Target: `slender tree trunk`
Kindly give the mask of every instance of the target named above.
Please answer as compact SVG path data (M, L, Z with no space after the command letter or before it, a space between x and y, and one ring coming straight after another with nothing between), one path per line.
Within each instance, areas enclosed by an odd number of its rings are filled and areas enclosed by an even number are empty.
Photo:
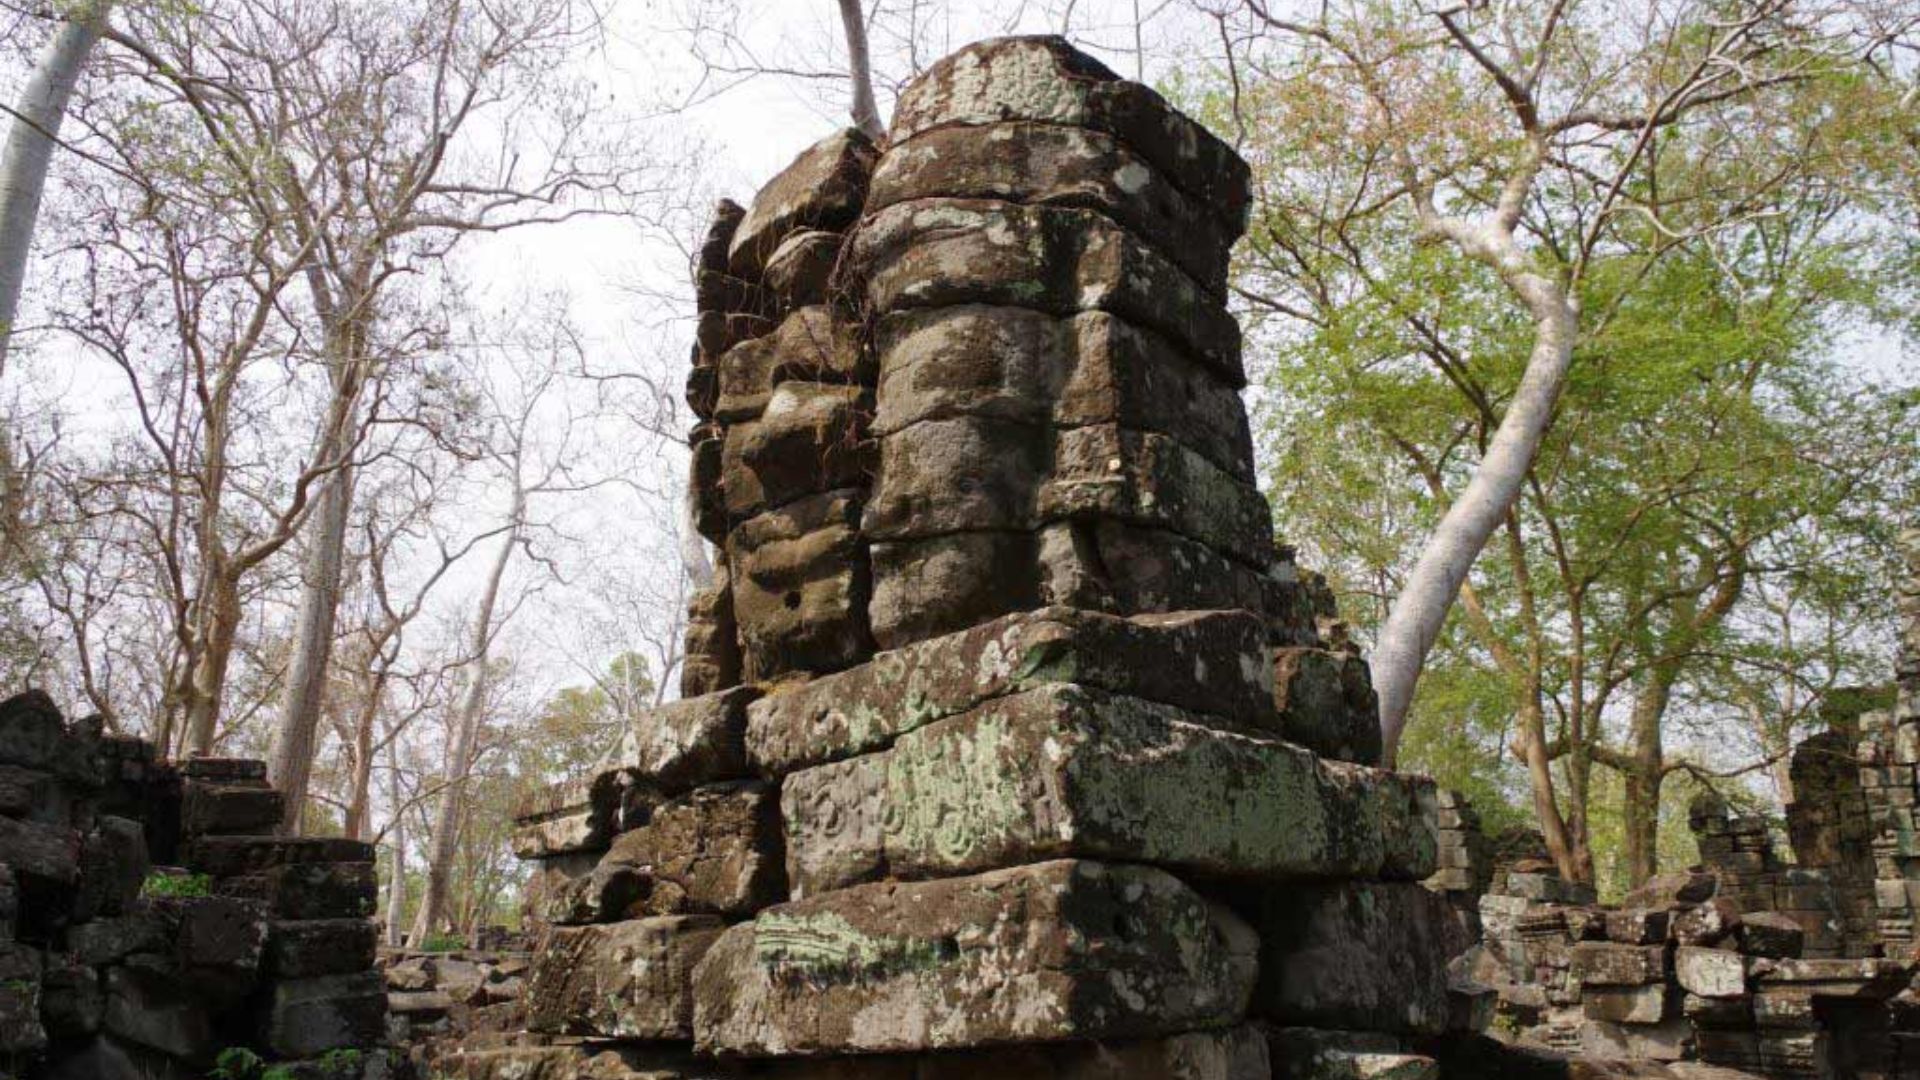
M872 81L870 52L868 44L862 0L839 0L839 8L849 53L849 72L852 89L851 113L854 124L862 131L874 139L882 138L886 131L879 114Z
M389 797L393 818L388 837L392 846L387 899L385 937L387 946L397 948L406 944L406 935L403 926L406 903L406 849L407 843L404 799L395 747L390 740L387 749L387 761L389 769Z
M43 50L17 103L4 150L0 152L0 372L4 372L29 254L57 133L61 127L69 100L111 7L107 0L88 0L76 5Z
M315 531L308 548L302 578L302 601L297 624L295 648L289 667L282 715L274 736L269 762L269 780L286 796L284 831L298 834L303 815L319 723L323 709L340 593L346 534L352 508L353 474L344 463L327 481L319 495L315 509Z
M412 939L417 944L425 940L440 922L446 902L452 861L457 850L468 778L486 699L488 662L493 633L493 615L502 578L517 540L517 525L522 512L521 497L517 495L513 515L516 527L508 531L482 592L473 627L471 674L455 714L450 752L447 759L447 782L439 798L433 830L429 840L426 886L414 919Z
M1394 602L1371 659L1380 705L1386 762L1394 763L1420 671L1474 562L1518 498L1549 423L1570 364L1577 331L1577 312L1558 286L1537 275L1507 269L1502 275L1527 304L1535 324L1535 339L1524 375L1466 490L1449 507Z
M344 834L351 839L366 839L371 833L370 815L371 757L373 750L375 722L385 681L376 676L368 680L367 697L363 702L353 733L350 790L344 822Z
M217 573L208 580L199 654L189 677L186 714L188 754L209 754L213 748L224 690L226 672L237 635L240 618L238 587L229 574Z

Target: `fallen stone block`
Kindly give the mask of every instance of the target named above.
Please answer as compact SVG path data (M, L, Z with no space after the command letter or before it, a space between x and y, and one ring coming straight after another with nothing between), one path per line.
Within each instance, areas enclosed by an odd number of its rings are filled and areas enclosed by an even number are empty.
M1780 912L1751 912L1742 915L1736 932L1741 951L1754 956L1774 958L1793 958L1802 955L1806 933L1797 921Z
M29 889L73 886L80 877L82 835L70 827L0 817L0 863L10 867L19 883Z
M880 654L859 667L774 693L748 706L747 751L755 768L769 777L887 747L901 734L968 710L995 698L1050 683L1076 683L1176 706L1253 729L1273 727L1271 678L1264 661L1264 631L1258 617L1244 612L1185 612L1124 618L1061 606L1011 615L962 631Z
M386 987L379 972L363 972L275 982L271 987L261 1031L266 1046L277 1055L293 1058L316 1056L334 1050L377 1046L384 1039L387 1011Z
M1672 913L1665 909L1634 908L1609 911L1605 918L1606 937L1613 942L1632 945L1648 945L1662 943L1668 939Z
M777 906L724 933L695 971L695 1038L704 1052L753 1056L905 1052L1062 1040L1142 1038L1235 1023L1244 1013L1255 975L1255 936L1235 917L1209 905L1174 877L1148 867L1059 861L957 879L919 883L868 885Z
M692 1037L695 1004L691 972L725 927L714 916L670 916L583 927L556 927L549 932L536 956L525 994L528 1030L545 1033L634 1039L683 1040Z
M1178 709L1071 684L1051 684L984 703L970 712L910 731L874 758L790 774L782 786L782 811L787 823L790 883L796 896L814 895L846 884L832 867L881 867L898 877L942 876L1053 858L1107 858L1151 862L1209 875L1267 879L1376 875L1393 868L1413 880L1431 873L1432 836L1425 838L1426 865L1400 866L1424 826L1414 810L1414 785L1395 774L1327 763L1290 744L1219 730ZM1399 858L1389 859L1389 836Z
M1437 1034L1445 1029L1449 1015L1446 926L1451 916L1445 900L1416 883L1350 882L1300 882L1261 891L1250 912L1261 940L1261 975L1253 1006L1257 1014L1288 1025L1319 1028L1351 1028L1403 1034Z

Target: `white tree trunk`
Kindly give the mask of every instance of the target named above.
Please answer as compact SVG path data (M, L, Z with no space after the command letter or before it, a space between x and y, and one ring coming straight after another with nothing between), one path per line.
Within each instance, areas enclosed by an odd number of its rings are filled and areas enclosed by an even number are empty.
M392 848L386 914L385 941L388 946L398 948L405 944L406 936L402 924L405 911L406 887L406 848L405 805L394 741L388 742L389 794L393 817L389 838Z
M466 787L486 699L488 658L494 633L493 617L502 578L516 543L524 496L517 496L513 519L516 524L507 535L483 589L473 625L472 672L455 714L445 785L440 795L428 850L426 882L413 925L411 940L416 948L431 935L445 907L451 863L458 844Z
M862 0L839 0L839 8L849 52L849 74L852 87L851 115L856 127L876 140L884 136L885 128L879 114L872 81L870 52L867 38Z
M1538 276L1515 269L1517 257L1504 261L1503 276L1527 306L1535 322L1536 337L1521 382L1464 493L1452 502L1394 601L1371 658L1387 764L1394 764L1421 669L1477 556L1519 498L1546 431L1570 365L1577 332L1577 311L1557 285Z
M346 534L352 508L353 478L351 469L343 464L327 481L318 496L313 527L302 576L302 601L297 623L295 649L289 664L282 715L274 735L269 762L269 779L286 799L285 833L299 834L324 700L340 593Z
M17 103L4 150L0 152L0 372L4 371L41 199L55 141L71 95L111 6L110 0L87 0L77 5L44 48Z

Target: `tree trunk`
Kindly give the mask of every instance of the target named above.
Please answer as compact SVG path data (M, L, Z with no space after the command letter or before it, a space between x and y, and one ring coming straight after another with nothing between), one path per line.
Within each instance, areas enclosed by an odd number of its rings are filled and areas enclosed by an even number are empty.
M390 772L389 795L393 818L388 837L392 847L387 898L385 940L390 947L398 948L406 944L406 935L402 928L405 911L406 889L406 851L405 804L395 748L390 740L387 749L388 768Z
M62 23L44 48L17 103L4 150L0 152L0 372L4 372L28 258L55 141L71 95L111 6L107 0L88 0L76 6L68 20Z
M351 780L343 831L348 838L359 840L371 836L371 755L373 751L375 721L378 714L384 680L376 676L367 680L369 684L353 731L354 741L351 749Z
M851 115L855 125L872 138L879 139L885 135L885 127L879 115L872 81L870 52L867 38L862 0L839 0L839 8L849 53L849 74L852 87Z
M1577 312L1555 284L1535 275L1512 271L1508 283L1525 300L1535 323L1535 339L1525 372L1509 406L1466 490L1452 503L1423 550L1394 603L1371 659L1380 705L1386 764L1394 764L1420 671L1477 556L1517 500L1550 421L1571 361L1577 330Z
M209 594L205 599L199 655L189 677L186 713L188 755L211 753L214 745L228 664L237 635L240 618L238 587L229 574L218 573L207 582Z
M297 624L295 651L289 665L282 717L274 735L269 762L269 779L285 798L284 831L296 834L300 831L318 728L323 708L340 593L346 534L352 508L353 474L344 463L326 482L317 499L315 529L303 568L302 601Z
M516 526L508 532L482 592L473 627L472 672L456 712L445 785L439 799L433 831L430 837L425 889L414 919L412 941L417 945L425 940L439 923L445 905L452 860L457 849L465 799L466 782L474 754L486 696L489 653L494 630L493 613L504 572L516 543L522 497L517 496L513 519Z

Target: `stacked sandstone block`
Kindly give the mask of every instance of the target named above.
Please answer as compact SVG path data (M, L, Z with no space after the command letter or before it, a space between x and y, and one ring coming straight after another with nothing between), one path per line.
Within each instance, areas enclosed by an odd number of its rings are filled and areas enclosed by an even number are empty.
M155 761L150 743L106 736L85 723L68 726L46 695L32 691L0 703L0 1075L36 1078L200 1077L216 1064L222 1051L246 1051L290 1079L386 1077L384 989L373 965L371 852L366 845L274 838L285 808L257 761L197 759L178 767ZM143 893L153 867L178 887ZM359 856L352 862L321 862L321 854Z
M1493 1027L1525 1044L1600 1057L1673 1062L1696 1061L1781 1080L1898 1077L1920 1070L1911 1037L1916 1018L1906 989L1915 972L1911 963L1881 958L1808 957L1802 919L1783 912L1746 910L1718 874L1696 871L1656 878L1616 907L1596 904L1590 888L1564 882L1544 867L1533 865L1508 871L1481 903L1486 938L1464 961L1472 977L1495 988L1502 1020Z
M1879 952L1870 858L1857 867L1843 861L1814 866L1784 859L1775 852L1769 824L1761 816L1732 814L1722 800L1708 792L1689 807L1689 822L1704 866L1716 873L1724 893L1746 911L1771 911L1792 919L1803 930L1805 955L1812 958L1868 957ZM1795 788L1805 798L1788 809L1803 827L1798 830L1803 841L1813 841L1819 833L1804 826L1811 815L1803 813L1822 792L1810 784ZM1825 757L1833 745L1828 733L1808 739L1814 756ZM1848 802L1860 801L1860 789L1853 781L1852 753L1848 754ZM1828 844L1812 842L1805 849L1817 859ZM1820 815L1832 822L1838 815Z
M1418 883L1436 870L1432 785L1378 769L1375 704L1362 661L1321 634L1326 590L1273 544L1267 508L1255 489L1235 325L1225 308L1226 259L1247 212L1247 166L1197 124L1053 38L988 41L941 62L905 90L884 145L845 132L807 151L744 209L724 205L695 266L702 318L689 397L700 417L693 478L702 531L723 553L716 584L694 604L685 699L637 718L596 776L525 808L515 848L540 863L535 915L551 924L527 982L525 1037L443 1061L464 1076L969 1078L989 1075L1210 1080L1434 1074L1410 1046L1447 1026L1446 903Z
M1860 749L1860 779L1871 808L1874 830L1872 845L1879 933L1889 955L1913 956L1916 944L1915 915L1920 909L1920 808L1920 756L1920 528L1907 528L1901 535L1902 574L1895 584L1897 647L1892 711L1863 719L1864 736Z

